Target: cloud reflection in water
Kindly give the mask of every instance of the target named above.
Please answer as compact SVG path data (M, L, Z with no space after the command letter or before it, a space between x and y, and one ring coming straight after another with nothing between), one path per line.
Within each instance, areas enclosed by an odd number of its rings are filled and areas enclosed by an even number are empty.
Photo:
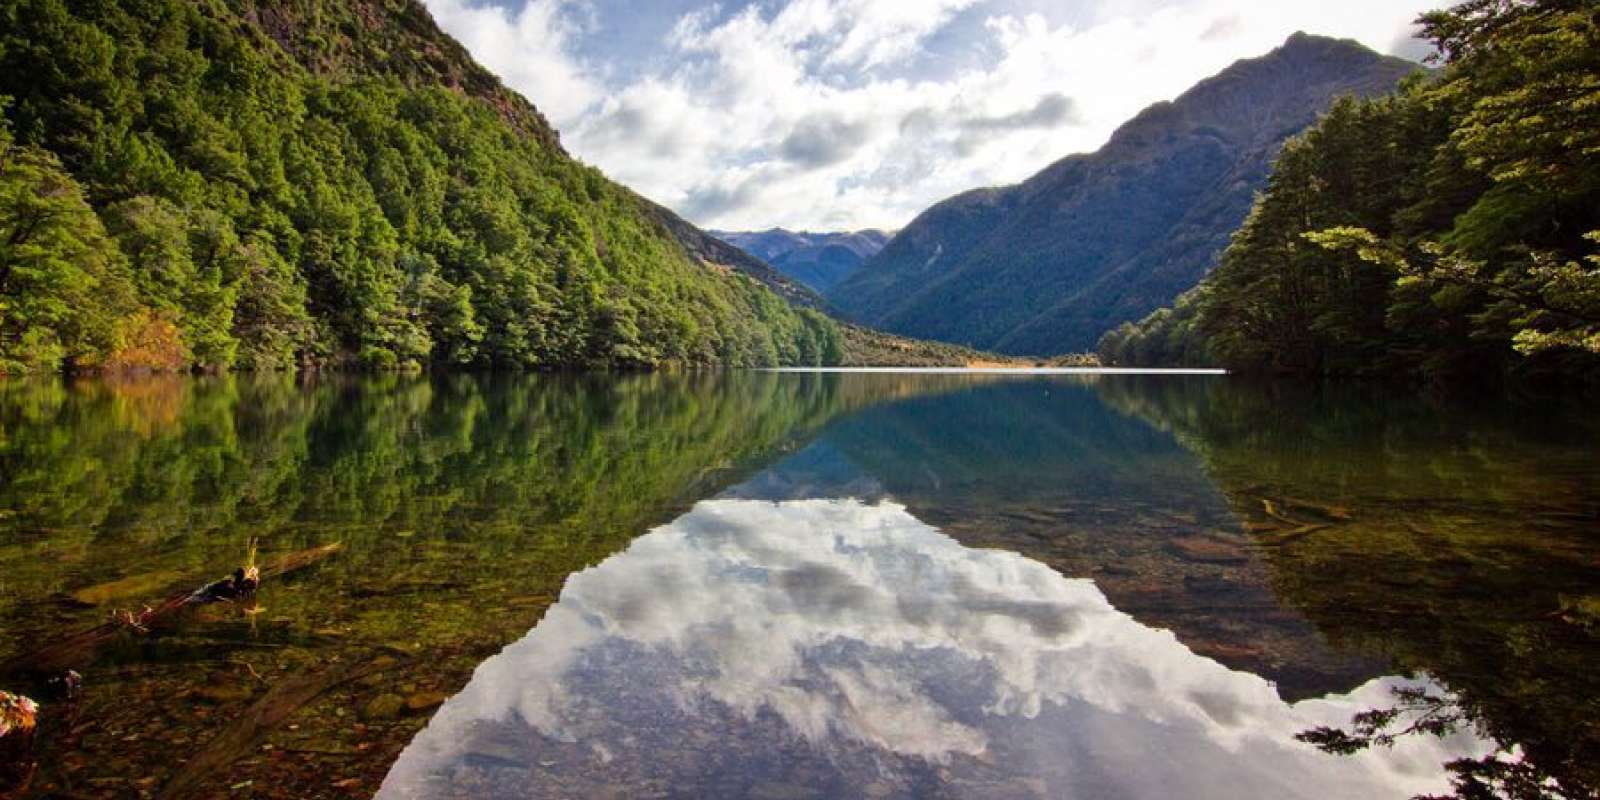
M780 502L722 499L702 502L685 516L637 540L624 552L570 578L558 602L532 632L480 666L468 686L444 706L395 763L378 796L388 798L490 796L757 796L1170 797L1398 797L1443 788L1438 765L1452 756L1484 749L1469 738L1407 740L1393 750L1340 759L1294 741L1292 734L1317 724L1342 724L1356 711L1384 705L1397 678L1376 679L1345 695L1287 704L1266 680L1195 655L1168 632L1149 628L1111 606L1090 580L1070 579L1015 553L965 548L892 503L817 499Z

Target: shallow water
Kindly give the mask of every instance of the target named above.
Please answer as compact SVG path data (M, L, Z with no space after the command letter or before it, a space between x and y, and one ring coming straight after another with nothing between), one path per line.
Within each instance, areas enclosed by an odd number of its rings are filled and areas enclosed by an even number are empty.
M43 699L40 732L14 763L30 762L33 796L523 797L1398 797L1451 791L1449 760L1499 754L1583 797L1596 786L1600 593L1600 436L1587 416L1547 400L1450 405L1366 388L1259 385L1223 376L728 373L607 377L229 379L0 384L0 687ZM255 602L194 607L62 652L37 647L227 574L255 542L261 564L337 542L339 549L264 583ZM1396 704L1394 688L1424 688L1467 724L1345 757L1318 751L1294 735ZM73 696L48 680L71 666L84 680Z

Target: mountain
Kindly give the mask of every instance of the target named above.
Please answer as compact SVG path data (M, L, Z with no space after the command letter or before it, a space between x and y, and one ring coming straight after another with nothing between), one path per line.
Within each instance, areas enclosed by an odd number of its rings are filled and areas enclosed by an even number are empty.
M1019 185L973 190L939 203L920 215L856 272L825 293L830 303L855 321L903 335L947 341L1012 354L1088 351L1104 330L1168 304L1207 271L1245 217L1284 141L1308 126L1342 94L1369 96L1387 92L1419 68L1414 63L1378 54L1358 44L1299 33L1264 57L1240 61L1173 100L1152 105L1120 128L1098 152L1064 158Z
M164 369L454 366L528 368L833 362L842 356L842 337L815 292L568 157L555 130L531 103L503 85L439 28L419 0L7 0L0 13L0 373L55 369Z
M779 271L818 292L824 292L851 275L868 259L880 251L890 238L888 232L872 229L850 232L819 233L790 231L780 228L757 232L711 232L713 236L738 247L770 264Z
M1310 129L1285 147L1249 216L1205 279L1171 306L1106 332L1097 351L1106 364L1144 366L1211 362L1235 372L1384 377L1475 388L1492 382L1600 385L1600 105L1571 88L1600 86L1600 37L1592 3L1460 4L1429 16L1422 33L1446 57L1437 73L1380 99L1342 99Z
M646 201L654 215L691 255L703 263L728 267L755 278L770 290L795 305L811 308L824 308L825 304L820 289L762 256L729 242L720 234L701 230L664 206Z

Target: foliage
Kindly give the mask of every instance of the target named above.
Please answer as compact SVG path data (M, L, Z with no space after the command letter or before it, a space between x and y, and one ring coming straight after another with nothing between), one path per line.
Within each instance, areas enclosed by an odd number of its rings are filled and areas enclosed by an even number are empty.
M520 367L820 363L841 336L829 319L789 307L744 273L710 267L686 253L647 202L567 156L539 114L468 59L411 0L393 3L140 0L118 3L12 0L0 5L0 90L8 126L0 168L0 232L9 232L0 281L0 339L7 370L113 365L275 368L318 365ZM148 339L154 318L174 325L178 337L153 359L144 340L138 357L116 358L118 330Z
M1394 706L1360 712L1351 717L1351 730L1321 726L1297 734L1296 738L1331 754L1350 755L1374 747L1391 747L1403 737L1422 735L1443 737L1474 726L1469 713L1453 699L1421 687L1397 687L1391 690L1397 702ZM1421 796L1416 800L1561 800L1589 796L1583 786L1569 787L1531 761L1503 748L1480 758L1460 758L1444 765L1451 776L1453 794Z
M115 348L117 320L132 304L126 263L84 197L80 186L49 152L15 143L6 128L0 124L0 372L48 367L60 362L84 360Z
M1600 375L1600 70L1600 21L1591 4L1564 0L1475 0L1422 17L1423 34L1437 46L1444 68L1434 79L1413 81L1391 98L1340 102L1313 129L1286 147L1264 194L1203 286L1190 335L1203 342L1222 364L1239 370L1335 374L1418 373L1444 378L1467 374ZM1166 364L1169 353L1122 353L1124 364ZM1152 331L1121 331L1108 343L1155 334L1163 319L1153 319Z
M1351 730L1320 726L1297 734L1295 738L1330 753L1349 755L1373 746L1392 747L1401 737L1422 734L1444 737L1471 726L1463 712L1448 698L1423 687L1402 686L1390 689L1398 704L1389 708L1369 710L1355 714L1351 720ZM1394 729L1399 722L1404 722L1404 728Z
M1093 354L1066 354L1045 358L1032 358L1003 355L936 341L910 339L855 325L842 324L844 343L841 364L852 367L947 367L992 368L1094 367L1100 365Z
M1157 309L1138 322L1126 322L1103 335L1095 350L1100 363L1107 365L1156 364L1194 367L1211 365L1214 360L1204 339L1197 335L1194 329L1205 288L1204 284L1178 296L1172 307Z

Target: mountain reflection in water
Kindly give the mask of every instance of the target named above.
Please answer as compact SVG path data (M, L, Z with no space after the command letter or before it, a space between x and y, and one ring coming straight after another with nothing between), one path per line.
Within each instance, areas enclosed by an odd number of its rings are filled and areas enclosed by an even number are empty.
M626 551L570 578L558 602L531 633L484 663L402 754L378 794L388 798L609 796L1345 797L1397 797L1444 788L1439 763L1489 749L1468 736L1408 739L1395 748L1340 759L1294 741L1293 734L1313 726L1343 724L1353 713L1383 704L1403 678L1376 678L1348 693L1287 703L1267 680L1195 654L1169 632L1148 627L1114 608L1090 579L1071 579L1016 553L965 547L891 502L817 498L775 502L727 497L700 503L679 519L633 542Z

